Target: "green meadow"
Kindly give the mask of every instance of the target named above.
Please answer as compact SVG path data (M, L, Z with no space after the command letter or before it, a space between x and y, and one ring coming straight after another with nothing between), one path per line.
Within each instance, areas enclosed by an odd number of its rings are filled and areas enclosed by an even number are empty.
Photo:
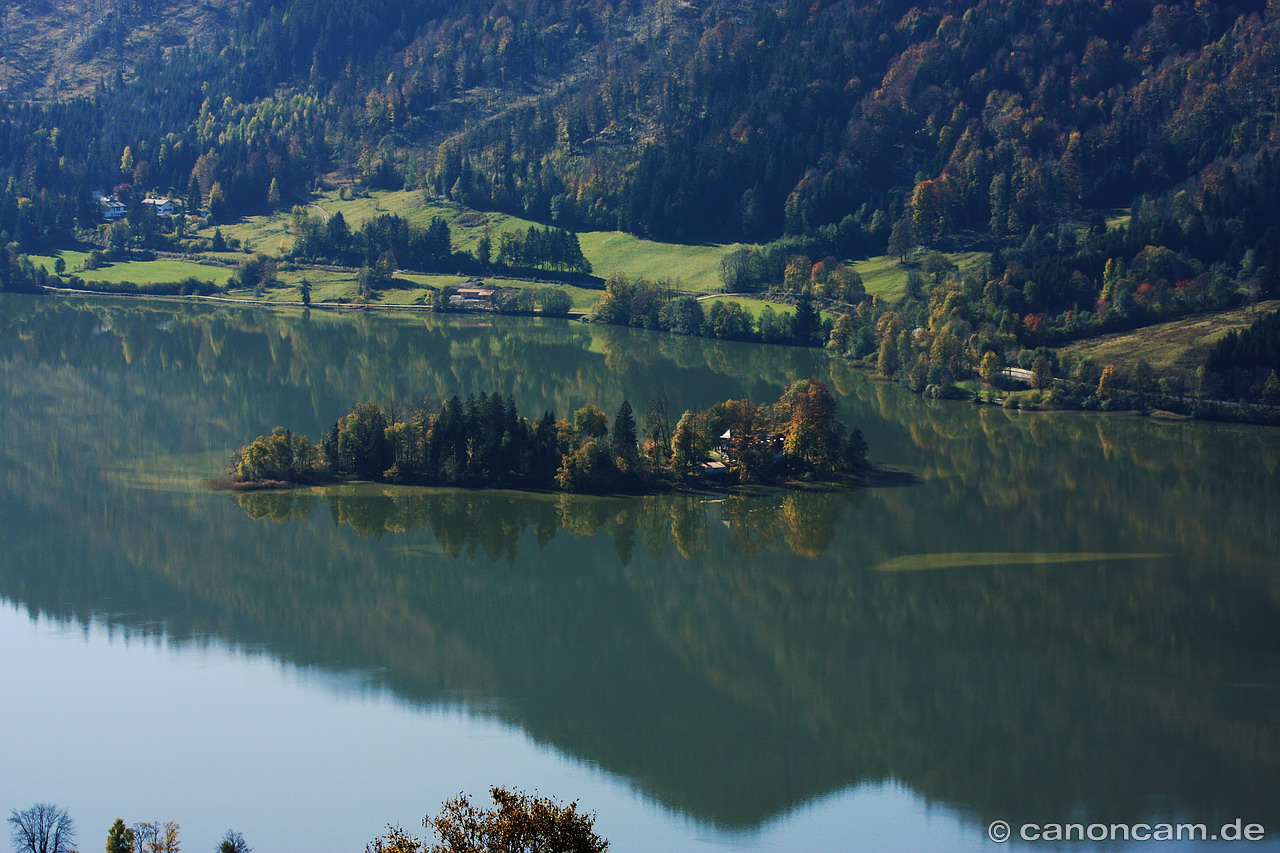
M33 263L52 271L56 257L62 257L66 265L65 278L75 274L86 281L99 281L111 283L130 281L139 284L158 284L179 282L189 278L213 282L218 285L224 285L234 272L230 268L206 265L184 260L159 259L152 261L128 261L110 262L97 269L91 270L81 269L88 256L85 252L64 250L56 255L29 255Z
M679 280L682 289L710 293L720 289L719 267L722 256L741 245L680 245L646 240L618 231L581 232L580 243L597 276L606 277L615 273L633 278L666 279ZM310 214L330 217L340 212L353 227L380 215L393 214L423 226L439 215L449 223L455 249L471 252L487 231L493 240L504 230L523 230L540 223L501 213L475 211L445 200L426 199L422 191L373 192L356 198L342 199L337 192L321 193L307 209ZM257 253L280 254L292 247L291 213L278 213L270 215L249 217L221 228L225 238L239 240ZM197 232L201 237L211 237L214 228L207 226Z
M631 278L664 279L678 282L679 289L703 293L716 293L721 289L720 264L724 256L744 244L672 244L643 239L620 231L593 231L579 233L581 247L595 274L603 278L616 274ZM330 217L340 212L353 227L378 215L393 214L423 226L439 215L449 223L455 248L470 252L487 231L493 239L504 230L526 229L539 223L502 213L475 211L452 202L428 197L420 190L375 192L344 199L335 191L320 193L307 208L310 213ZM239 239L253 251L278 255L292 247L291 213L278 213L267 216L255 216L221 227L225 237ZM892 300L902 297L911 266L899 263L896 257L885 255L854 262L853 266L863 278L868 293ZM949 253L963 275L976 270L986 262L986 252ZM208 225L198 233L206 238L213 233Z
M1215 343L1231 331L1245 328L1266 312L1280 310L1280 300L1271 300L1245 308L1195 315L1130 331L1103 335L1071 343L1061 348L1060 352L1079 357L1087 357L1101 364L1111 364L1132 368L1140 358L1157 370L1177 369L1187 372L1194 371L1204 360Z
M617 231L581 232L579 239L584 255L591 261L595 274L606 278L615 274L630 278L667 279L676 282L679 289L708 293L718 292L721 288L720 261L728 253L738 248L741 244L713 245L685 245L655 242Z
M657 242L616 231L580 232L580 244L596 275L607 278L612 275L672 281L678 289L705 294L720 294L720 260L743 244L709 244L687 245ZM310 214L331 217L339 213L354 227L378 215L393 214L423 226L439 215L449 223L455 248L472 252L485 232L494 237L505 230L525 229L538 223L501 213L475 211L445 200L427 198L421 190L370 193L344 198L336 191L321 193L305 208ZM191 277L225 285L233 269L180 260L132 261L113 263L91 272L79 272L88 254L68 249L60 253L67 265L67 274L112 283L131 281L141 284L173 283ZM291 211L250 217L220 227L225 238L242 243L239 251L205 252L203 256L234 264L252 252L283 256L293 243ZM312 283L312 302L352 302L358 294L355 271L296 268L280 271L280 284L257 298L251 291L231 291L232 296L283 302L301 301L300 282L304 276ZM863 279L867 292L894 301L902 296L911 267L890 256L879 256L852 263ZM375 295L375 303L417 305L429 302L432 291L467 280L463 275L400 273L393 287ZM752 296L728 295L757 318L767 304L785 315L792 307ZM599 298L598 290L566 286L575 311L590 312ZM964 275L985 263L986 253L971 252L948 255ZM486 276L489 284L520 289L548 286L539 282ZM31 260L52 270L55 255L36 255ZM195 231L197 237L211 238L214 228L206 225Z
M337 191L320 192L306 209L309 214L329 218L340 213L353 227L381 215L396 215L418 225L427 225L434 217L442 217L449 223L455 249L471 252L487 230L493 240L503 230L525 229L538 223L501 213L482 213L445 200L429 199L419 190L389 192L374 192L343 200ZM225 238L239 240L253 251L268 254L282 254L292 247L292 212L248 217L220 227ZM211 237L215 228L207 225L197 233L202 237Z
M899 300L904 296L907 279L913 267L900 263L895 256L883 255L856 262L852 265L862 278L867 293L891 301ZM956 264L962 276L977 271L987 262L988 254L983 252L966 252L964 253L948 253L947 257Z

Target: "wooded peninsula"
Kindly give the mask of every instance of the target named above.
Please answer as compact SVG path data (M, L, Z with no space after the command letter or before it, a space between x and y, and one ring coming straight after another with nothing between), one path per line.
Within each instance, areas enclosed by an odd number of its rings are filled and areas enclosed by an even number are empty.
M664 401L650 401L638 425L630 403L624 400L612 421L593 403L579 408L568 421L547 410L535 421L520 415L513 399L496 392L469 396L465 401L456 395L441 403L424 402L403 414L366 401L338 420L319 444L312 445L308 437L279 426L233 453L227 472L233 489L358 479L401 484L547 490L593 493L646 492L693 484L761 484L847 477L866 468L866 445L860 430L837 421L835 400L823 381L809 379L792 382L774 404L730 399L701 412L686 410L672 429Z

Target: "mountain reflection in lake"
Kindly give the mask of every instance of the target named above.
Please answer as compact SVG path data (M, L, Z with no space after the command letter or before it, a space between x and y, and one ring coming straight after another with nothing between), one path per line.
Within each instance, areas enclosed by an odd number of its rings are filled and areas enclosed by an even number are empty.
M215 641L241 651L247 669L257 655L359 684L375 683L424 714L466 708L604 774L583 790L547 791L597 808L621 778L636 797L691 820L667 846L689 846L712 826L724 844L750 846L779 824L839 802L856 810L857 792L904 790L923 833L932 809L962 826L952 846L982 848L988 820L1133 822L1163 818L1280 823L1280 591L1278 526L1265 514L1280 503L1280 432L1251 428L1076 415L1036 416L919 399L812 352L516 318L478 327L434 316L337 316L119 300L1 299L0 397L3 402L0 596L30 613L170 641ZM351 486L230 496L203 488L233 448L280 423L317 434L356 401L402 402L495 390L514 395L521 411L569 411L593 400L609 411L663 394L674 413L730 397L774 398L786 382L815 374L839 393L843 418L863 428L874 460L909 471L917 485L723 499L678 494L616 498ZM60 795L9 781L0 790L19 806ZM645 849L638 823L613 826L615 850ZM406 821L371 804L359 815L324 820ZM288 779L245 780L270 801ZM120 701L145 703L147 691L128 689Z

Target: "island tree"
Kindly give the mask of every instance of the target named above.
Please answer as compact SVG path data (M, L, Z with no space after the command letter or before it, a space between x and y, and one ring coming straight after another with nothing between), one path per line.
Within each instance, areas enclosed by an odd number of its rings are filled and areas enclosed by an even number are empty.
M825 384L812 378L793 383L775 404L759 404L749 400L727 400L702 413L686 411L669 438L670 455L657 441L666 437L664 407L652 406L646 421L646 443L641 453L632 406L624 400L610 428L609 417L594 403L578 408L571 424L546 411L536 422L520 415L512 398L486 392L463 401L456 396L435 407L416 406L403 418L393 417L373 402L361 403L338 421L319 445L311 446L306 438L280 426L233 453L228 472L234 483L311 482L340 476L401 483L479 487L554 489L573 492L641 491L668 487L702 474L712 446L719 446L720 458L738 482L766 482L816 474L839 475L856 472L865 464L865 446L857 429L849 430L836 419L836 404Z

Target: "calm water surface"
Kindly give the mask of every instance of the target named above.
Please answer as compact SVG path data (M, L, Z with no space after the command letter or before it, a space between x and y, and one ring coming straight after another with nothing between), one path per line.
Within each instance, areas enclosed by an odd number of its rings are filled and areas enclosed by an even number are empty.
M10 735L0 739L0 811L50 799L67 807L80 826L81 849L95 849L113 817L181 822L187 849L211 849L230 826L261 851L358 851L390 821L412 827L449 795L504 783L583 802L616 850L989 850L988 822L1256 822L1280 833L1280 485L1280 433L1263 429L1065 414L1038 416L924 401L812 353L536 320L277 312L117 300L69 301L0 297L0 554L0 719ZM788 380L814 375L829 381L879 461L910 474L904 483L835 494L782 494L724 501L688 495L625 499L362 487L233 497L201 486L235 447L281 423L317 435L357 400L390 403L500 389L528 413L665 397L673 414L733 396L773 399Z

